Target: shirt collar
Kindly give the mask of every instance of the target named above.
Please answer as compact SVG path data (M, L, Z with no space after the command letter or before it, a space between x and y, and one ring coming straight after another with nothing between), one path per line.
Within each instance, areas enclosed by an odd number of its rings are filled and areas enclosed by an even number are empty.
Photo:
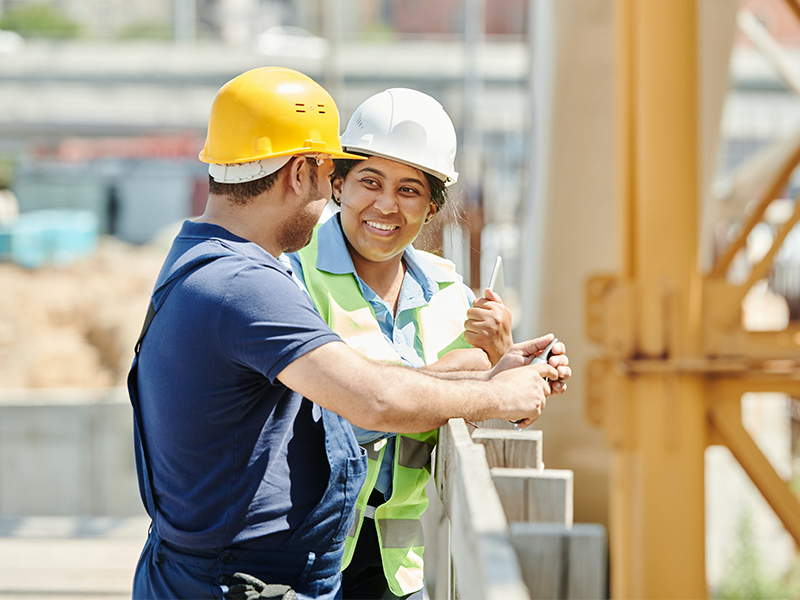
M318 231L318 250L316 266L319 270L334 274L343 274L350 273L357 275L345 241L338 212L321 226ZM426 259L423 255L412 246L408 246L404 253L403 259L406 265L408 274L422 287L426 302L430 301L431 296L447 285L456 281L455 275L446 272ZM361 286L360 278L356 278Z

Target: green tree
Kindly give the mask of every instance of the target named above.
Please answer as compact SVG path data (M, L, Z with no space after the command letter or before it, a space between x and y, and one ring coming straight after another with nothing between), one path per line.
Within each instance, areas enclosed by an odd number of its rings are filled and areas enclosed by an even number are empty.
M0 19L0 29L14 31L27 38L69 39L77 37L80 33L80 26L53 5L41 2L30 2L7 10Z
M10 158L0 156L0 190L2 190L10 187L13 180L14 170L14 164Z
M174 37L170 27L156 23L144 22L136 22L123 27L119 32L117 36L119 40L136 40L140 39L149 40L170 40Z
M722 600L776 600L799 597L795 579L790 572L786 578L780 578L764 571L756 540L753 519L750 511L744 511L740 517L736 530L736 540L726 564L722 582L713 597Z

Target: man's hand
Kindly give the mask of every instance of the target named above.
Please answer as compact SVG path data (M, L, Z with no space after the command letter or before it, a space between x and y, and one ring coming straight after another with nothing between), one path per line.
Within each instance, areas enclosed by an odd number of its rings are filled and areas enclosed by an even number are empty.
M476 299L472 307L467 312L467 319L465 323L465 340L474 347L482 349L487 354L492 365L496 365L513 344L512 333L512 320L511 313L500 297L488 288L485 288L485 297Z
M567 386L566 381L571 375L571 371L564 343L559 341L554 344L548 363L531 364L534 358L540 355L554 338L552 333L547 335L514 345L508 351L491 371L492 378L504 372L522 367L535 370L541 377L546 388L545 399L552 394L563 394ZM521 421L513 418L521 429L533 423L540 415L544 407L544 403L539 406L535 406L532 414Z
M516 344L510 348L492 370L492 376L505 370L530 365L534 358L540 355L555 336L551 333L544 336ZM555 382L563 384L552 392L561 394L566 388L565 382L571 375L571 371L564 343L559 341L554 344L548 364L556 369L557 378L549 378Z
M257 578L247 574L237 572L232 576L228 591L223 594L224 600L297 600L297 595L289 586L277 584L266 584Z
M531 365L505 369L493 375L490 383L499 387L501 397L504 398L502 414L495 416L517 423L520 428L527 427L539 418L546 405L547 398L551 395L551 382L557 378L557 370L544 362Z

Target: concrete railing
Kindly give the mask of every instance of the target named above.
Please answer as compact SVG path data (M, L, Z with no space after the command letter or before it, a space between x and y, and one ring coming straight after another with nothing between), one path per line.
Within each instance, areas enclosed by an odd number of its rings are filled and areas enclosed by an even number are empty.
M65 390L0 390L0 516L69 516L74 515L127 517L145 515L139 494L134 459L132 425L132 410L124 387L100 390L73 389Z

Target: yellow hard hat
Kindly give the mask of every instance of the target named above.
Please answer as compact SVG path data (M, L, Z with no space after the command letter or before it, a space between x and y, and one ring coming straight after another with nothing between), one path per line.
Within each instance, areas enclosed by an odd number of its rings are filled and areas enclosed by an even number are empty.
M300 154L326 154L336 158L363 158L343 151L340 143L338 110L333 100L324 88L305 75L291 69L276 67L264 67L248 71L232 79L219 90L212 105L206 143L198 158L203 162L220 165L245 163Z

